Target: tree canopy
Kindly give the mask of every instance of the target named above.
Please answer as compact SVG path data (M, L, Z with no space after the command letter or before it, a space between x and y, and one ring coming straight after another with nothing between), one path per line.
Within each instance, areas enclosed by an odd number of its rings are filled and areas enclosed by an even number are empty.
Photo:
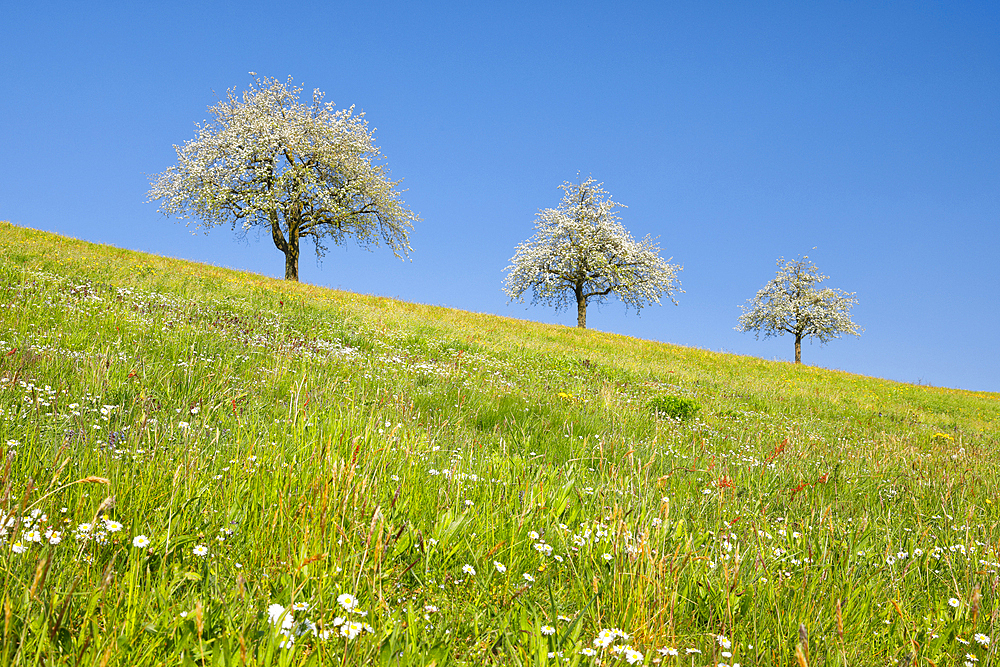
M418 217L405 207L400 197L399 182L391 179L362 112L354 113L354 107L338 110L316 89L308 103L299 100L303 88L292 85L291 77L286 81L258 77L240 97L232 88L226 98L210 108L212 120L198 126L197 138L175 147L179 163L152 178L148 198L160 202L159 211L182 219L197 218L196 226L206 230L229 223L242 234L256 227L270 233L275 245L285 256L285 279L297 281L300 239L312 239L318 258L324 257L329 243L342 244L349 236L365 247L384 242L397 257L409 253L409 233Z
M532 302L550 305L559 310L567 307L571 296L576 301L578 327L586 328L586 309L589 302L604 302L609 295L615 294L627 305L639 310L646 305L659 302L664 293L673 301L673 293L682 292L677 274L682 268L660 258L658 245L648 236L637 243L622 225L616 209L624 206L612 200L601 184L590 178L581 184L566 182L560 186L565 195L557 208L540 210L536 217L534 236L518 246L509 266L504 289L511 300L522 300L525 292L532 292Z
M775 278L770 281L743 307L737 330L755 332L758 338L763 334L765 338L789 333L795 337L795 363L801 363L801 340L807 337L815 337L823 344L844 334L859 336L862 329L850 319L850 308L858 303L854 294L827 287L821 288L816 286L829 277L819 273L818 268L809 261L807 256L796 260L784 261L782 257L777 260L778 272Z

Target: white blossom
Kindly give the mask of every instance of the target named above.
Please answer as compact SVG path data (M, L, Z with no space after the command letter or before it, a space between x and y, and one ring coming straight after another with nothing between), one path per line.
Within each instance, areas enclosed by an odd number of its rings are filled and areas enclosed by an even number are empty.
M280 625L282 629L287 631L291 629L294 624L294 619L292 613L280 604L274 603L268 607L267 612L270 622L274 625Z
M521 301L529 289L533 295L532 303L543 303L559 310L567 307L571 294L577 305L578 327L586 327L586 307L589 302L603 303L611 293L616 295L627 305L639 310L646 305L659 302L663 293L672 299L673 292L682 292L676 273L682 268L660 258L658 245L648 236L637 243L621 223L615 208L623 205L613 201L601 185L590 178L581 184L566 182L560 187L565 193L558 208L541 210L536 216L535 235L517 247L506 277L504 290L511 300Z
M350 640L354 639L361 633L364 628L364 625L358 622L352 621L347 621L340 626L340 634L344 637Z
M762 333L765 338L789 333L795 337L795 362L801 364L801 342L804 337L815 337L823 344L845 333L858 336L863 330L850 320L849 311L857 302L854 293L846 293L836 289L815 287L826 278L805 256L797 260L777 260L778 272L775 278L766 284L746 306L741 306L743 313L739 318L739 331L755 331L758 339Z
M239 98L232 88L227 97L208 109L214 119L198 126L197 138L175 148L179 163L153 178L148 195L149 201L159 201L159 211L183 219L198 218L197 229L229 224L242 235L255 227L263 227L286 257L286 279L298 280L299 239L311 237L318 257L324 256L329 242L340 245L351 235L364 247L384 241L396 256L409 253L408 232L419 218L403 206L397 186L400 182L391 180L362 112L354 113L354 107L338 110L314 89L311 104L298 100L303 88L266 77L257 79Z

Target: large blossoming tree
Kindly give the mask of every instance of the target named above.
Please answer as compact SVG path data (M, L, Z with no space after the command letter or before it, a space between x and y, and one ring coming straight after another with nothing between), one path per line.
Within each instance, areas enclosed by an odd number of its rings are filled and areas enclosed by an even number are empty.
M844 334L859 336L863 330L850 319L850 308L858 303L855 294L817 285L827 278L805 257L795 260L777 260L778 272L742 309L737 330L755 332L758 338L791 334L795 340L795 363L801 363L801 343L803 338L815 337L823 344Z
M353 108L338 110L316 89L309 101L300 101L301 86L260 77L240 97L231 89L226 98L210 108L212 120L198 126L197 137L176 148L178 163L152 179L148 199L160 202L159 211L183 219L197 218L196 226L206 230L227 223L242 234L256 227L268 233L285 257L285 279L297 281L301 239L311 239L319 259L325 254L329 243L340 244L352 236L363 247L385 243L398 258L411 250L407 237L417 216L403 206L397 181L391 181L363 113L355 113Z
M677 273L682 268L661 258L658 247L649 236L637 243L622 225L616 209L622 205L612 200L601 184L590 178L579 185L567 182L559 186L565 193L558 208L541 210L536 216L534 236L518 246L509 266L504 289L511 300L521 301L527 291L532 293L532 302L553 306L558 310L566 308L572 297L577 306L577 326L586 328L586 311L588 303L605 301L612 294L638 311L645 305L659 302L664 293L675 302L672 295L681 291Z

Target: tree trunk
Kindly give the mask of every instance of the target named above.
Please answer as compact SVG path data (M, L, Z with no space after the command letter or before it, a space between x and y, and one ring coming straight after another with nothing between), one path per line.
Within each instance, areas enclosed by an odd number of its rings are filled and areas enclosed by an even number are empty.
M285 279L298 282L298 262L299 256L298 239L294 237L294 241L290 241L287 245L287 249L285 253Z
M585 329L586 327L586 310L587 304L582 292L582 288L578 288L576 291L578 318L577 327Z
M289 239L286 241L280 227L277 214L272 214L271 218L272 238L275 245L285 256L285 279L298 282L299 237L297 224L289 223Z
M802 335L799 333L795 333L795 363L801 364L801 345Z

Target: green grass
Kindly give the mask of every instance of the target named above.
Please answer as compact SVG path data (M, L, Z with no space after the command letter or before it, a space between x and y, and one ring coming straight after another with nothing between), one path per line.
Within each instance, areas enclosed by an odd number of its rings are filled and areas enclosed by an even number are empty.
M999 395L908 385L851 374L329 290L82 242L0 223L0 477L2 633L0 665L272 664L276 665L627 664L626 644L648 665L962 665L970 654L984 666L994 661L997 611ZM648 406L669 396L699 407L690 420L663 418ZM291 620L287 633L268 618L271 606Z

